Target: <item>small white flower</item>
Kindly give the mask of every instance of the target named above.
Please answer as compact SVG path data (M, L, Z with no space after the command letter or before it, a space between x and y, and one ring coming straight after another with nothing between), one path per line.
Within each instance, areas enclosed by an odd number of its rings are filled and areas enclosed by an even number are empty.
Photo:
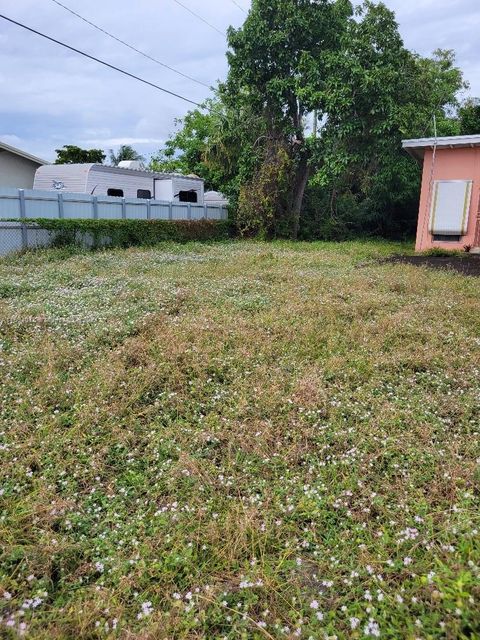
M142 619L142 618L150 616L153 611L153 607L151 602L147 600L147 602L141 604L141 612L137 615L137 619Z
M350 617L350 625L352 630L354 630L358 627L360 623L360 619L356 617L352 617L351 619Z
M378 623L372 618L370 618L368 623L367 624L364 629L364 633L366 636L379 637L380 637L380 629Z
M310 604L310 608L316 610L318 610L319 606L319 604L317 600L313 600Z

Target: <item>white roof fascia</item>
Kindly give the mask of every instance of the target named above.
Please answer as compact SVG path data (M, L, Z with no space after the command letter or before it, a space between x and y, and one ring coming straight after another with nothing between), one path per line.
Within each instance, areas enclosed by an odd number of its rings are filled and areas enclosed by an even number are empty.
M470 135L466 136L437 137L402 140L402 147L413 157L419 160L423 160L426 149L431 149L435 148L440 149L471 148L480 147L480 135Z

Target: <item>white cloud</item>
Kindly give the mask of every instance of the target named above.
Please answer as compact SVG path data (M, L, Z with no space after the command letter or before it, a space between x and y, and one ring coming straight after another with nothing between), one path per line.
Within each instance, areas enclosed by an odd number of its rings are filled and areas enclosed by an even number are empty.
M0 141L11 146L18 147L22 142L21 138L15 135L7 134L0 134Z
M96 145L116 147L122 145L161 145L164 141L163 139L145 138L130 138L103 138L83 140L82 143L86 145Z

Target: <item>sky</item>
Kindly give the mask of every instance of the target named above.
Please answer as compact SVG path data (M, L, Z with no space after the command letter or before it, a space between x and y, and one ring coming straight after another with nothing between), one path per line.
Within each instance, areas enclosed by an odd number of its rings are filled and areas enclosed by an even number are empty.
M175 130L175 120L185 115L192 105L135 81L0 19L0 140L49 161L55 159L55 149L69 143L86 148L116 149L121 143L130 144L148 158L157 151ZM223 34L229 25L241 26L250 0L180 0L182 4L201 16L211 27L190 13L175 0L61 0L66 6L156 59L209 86L225 78L227 67L225 56L226 40ZM50 0L0 0L0 13L196 102L201 102L210 95L208 88L176 74L127 48L95 29ZM385 0L386 5L395 11L406 46L423 55L429 55L437 47L456 50L458 62L471 86L470 95L480 96L480 0Z

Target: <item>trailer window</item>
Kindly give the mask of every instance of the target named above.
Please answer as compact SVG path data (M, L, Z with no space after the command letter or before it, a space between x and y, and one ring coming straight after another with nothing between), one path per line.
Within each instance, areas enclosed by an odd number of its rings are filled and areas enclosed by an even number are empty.
M124 196L124 192L120 189L110 188L107 190L107 194L108 196L117 197L122 197Z
M137 198L140 199L151 199L151 191L149 190L140 189L138 190L137 191Z
M191 190L187 191L180 191L178 195L179 199L180 202L197 203L198 201L198 195L196 191L194 190Z

